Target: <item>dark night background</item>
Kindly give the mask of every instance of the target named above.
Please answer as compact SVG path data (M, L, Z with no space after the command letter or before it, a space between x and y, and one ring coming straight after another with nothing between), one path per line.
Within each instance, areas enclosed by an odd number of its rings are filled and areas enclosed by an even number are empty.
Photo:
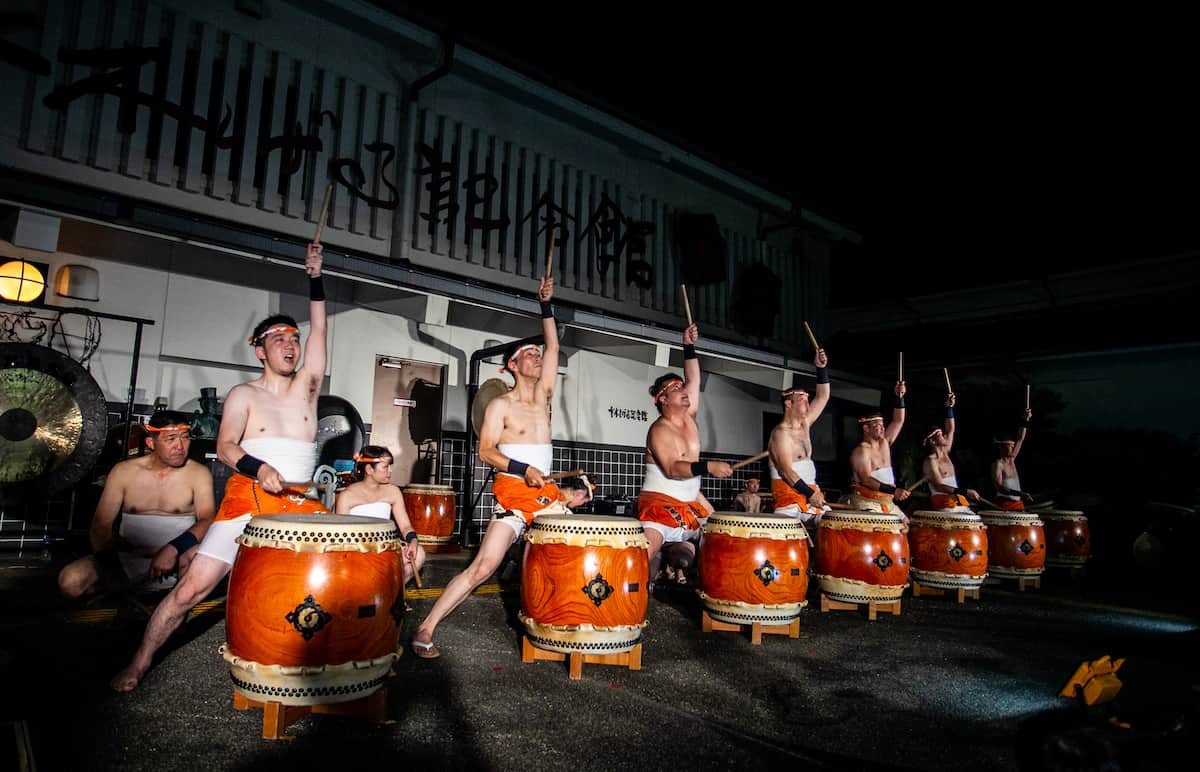
M935 11L905 9L840 12L751 3L724 5L628 3L459 6L422 1L378 4L742 175L862 235L860 244L839 243L832 252L831 303L835 308L892 301L956 289L1028 280L1035 288L1053 274L1190 254L1200 258L1200 121L1194 108L1196 70L1183 19L1045 10ZM893 329L836 334L822 341L841 366L885 380L894 377L895 351L906 351L914 371L909 383L937 389L942 367L975 368L976 381L960 388L960 404L976 405L957 452L986 456L995 428L1011 421L1025 373L1021 358L1141 349L1152 361L1162 349L1178 358L1200 339L1192 308L1197 285L1194 267L1159 294L1129 292L1127 296L939 324L910 321ZM1197 444L1190 418L1174 433L1125 428L1098 429L1090 434L1054 433L1054 421L1065 404L1054 391L1035 392L1042 440L1026 458L1036 482L1094 489L1097 469L1117 470L1147 485L1146 496L1193 497ZM1118 395L1121 402L1175 401L1161 380ZM1121 405L1105 403L1087 407L1097 425ZM921 412L911 410L914 423L933 420L940 395ZM1140 365L1114 352L1112 366L1129 373ZM963 466L981 471L986 460L967 456Z
M1186 27L1166 17L1150 19L1059 15L968 17L906 10L837 17L753 3L702 10L695 4L608 3L598 6L475 4L468 8L430 2L377 2L577 97L747 176L864 236L861 244L840 249L834 268L834 304L858 304L883 294L912 295L1174 254L1200 248L1199 209L1200 123L1194 110L1195 69L1180 34ZM863 265L877 277L868 287L860 280Z

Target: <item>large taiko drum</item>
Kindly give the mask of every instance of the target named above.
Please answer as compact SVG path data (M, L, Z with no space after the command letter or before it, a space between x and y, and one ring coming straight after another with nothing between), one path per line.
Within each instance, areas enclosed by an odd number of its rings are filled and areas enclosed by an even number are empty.
M1043 509L1033 512L1043 520L1047 553L1045 562L1047 566L1076 568L1085 565L1090 556L1090 533L1088 520L1082 511L1050 509Z
M253 517L238 540L240 547L229 578L227 601L227 640L221 651L230 667L235 689L250 699L293 705L310 705L351 701L371 694L382 685L397 652L399 620L403 612L403 567L399 552L404 544L393 521L367 517L329 515L281 515Z
M911 574L913 581L932 588L949 589L978 589L982 584L988 572L988 539L986 527L979 516L970 512L931 511L921 510L915 512L910 519L908 537L911 556Z
M817 539L816 575L822 592L832 600L850 603L891 602L899 600L909 581L909 547L902 515L850 510L836 510L825 513L820 521Z
M538 517L526 531L526 545L522 568L522 608L520 616L530 643L542 649L564 653L616 654L631 651L641 640L648 604L648 543L640 522L627 517L595 515L547 515Z
M709 517L704 527L698 564L701 587L700 596L705 609L713 619L734 624L786 625L796 618L807 602L809 550L806 531L801 520L783 515L716 512Z
M411 484L402 488L402 494L407 514L418 537L419 542L423 544L444 544L451 540L454 529L456 513L455 491L448 485Z
M991 576L1009 578L1036 577L1044 573L1046 558L1046 547L1043 521L1036 512L1016 511L985 510L978 513L988 529L988 571Z

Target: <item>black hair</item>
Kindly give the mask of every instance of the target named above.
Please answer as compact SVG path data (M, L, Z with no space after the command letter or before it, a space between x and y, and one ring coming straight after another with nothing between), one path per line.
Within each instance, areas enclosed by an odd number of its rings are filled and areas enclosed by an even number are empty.
M272 327L280 324L284 324L294 327L298 327L296 320L291 316L284 314L277 314L268 317L261 321L254 327L251 338L251 345L256 346L261 345L261 339L264 333Z
M164 410L153 413L147 422L148 426L160 429L168 426L179 425L190 425L192 421L192 415L184 412L171 410Z
M684 381L682 377L674 373L665 373L657 378L650 387L648 391L661 415L662 409L661 401L657 399L657 396L662 389L663 385L673 380Z
M378 459L384 457L391 458L394 462L394 457L390 450L384 446L374 445L365 445L359 451L357 455L361 457ZM366 466L374 464L376 461L358 461L355 466L355 474L360 479L365 478L365 470Z

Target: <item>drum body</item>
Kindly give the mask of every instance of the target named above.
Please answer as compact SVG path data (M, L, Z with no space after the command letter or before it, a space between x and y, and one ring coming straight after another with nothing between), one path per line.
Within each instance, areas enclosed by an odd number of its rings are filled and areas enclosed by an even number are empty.
M1082 511L1049 509L1042 509L1035 512L1044 522L1044 531L1047 550L1045 565L1055 567L1079 567L1085 565L1090 556L1090 532L1087 518Z
M928 587L946 589L975 589L981 586L988 572L988 537L986 527L978 515L966 512L928 511L922 510L914 513L910 519L908 537L911 555L911 575L913 580Z
M988 529L988 572L993 577L1014 578L1037 576L1043 573L1046 560L1046 547L1043 520L1034 512L987 510L978 513Z
M456 505L455 494L452 488L446 485L432 485L415 484L402 487L402 494L407 514L421 544L442 544L450 541L453 534L456 515Z
M901 515L862 511L836 510L825 513L820 522L817 540L816 574L822 592L831 599L848 603L891 602L899 600L909 580L909 544Z
M807 602L809 551L807 536L803 522L786 515L714 512L704 526L698 564L702 604L713 619L734 624L786 625L796 618Z
M403 612L403 567L399 551L404 545L393 521L366 517L329 515L277 515L251 518L239 540L240 547L229 579L227 602L227 641L221 650L230 667L236 690L256 701L277 701L286 705L309 705L351 701L371 694L381 686L397 652L399 620Z
M616 654L632 650L641 640L648 604L648 544L640 522L627 517L596 515L547 515L536 518L525 534L526 542L522 568L522 609L520 616L530 643L542 649L565 653Z

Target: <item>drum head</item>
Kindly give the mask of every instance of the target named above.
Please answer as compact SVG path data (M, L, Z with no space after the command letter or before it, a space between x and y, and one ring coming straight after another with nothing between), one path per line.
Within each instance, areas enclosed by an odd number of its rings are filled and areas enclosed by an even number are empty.
M643 526L639 520L621 516L599 515L545 515L536 517L525 533L527 540L534 544L559 542L580 546L590 543L599 543L614 546L633 544L644 546L646 542Z
M477 436L480 431L487 406L492 400L507 393L511 389L506 382L498 378L491 378L483 383L479 388L472 404L471 413L471 422Z
M252 518L238 539L239 545L248 546L287 549L299 552L318 552L351 551L375 552L399 549L404 546L397 527L392 520L364 516L321 514L287 514L270 516L259 516Z

